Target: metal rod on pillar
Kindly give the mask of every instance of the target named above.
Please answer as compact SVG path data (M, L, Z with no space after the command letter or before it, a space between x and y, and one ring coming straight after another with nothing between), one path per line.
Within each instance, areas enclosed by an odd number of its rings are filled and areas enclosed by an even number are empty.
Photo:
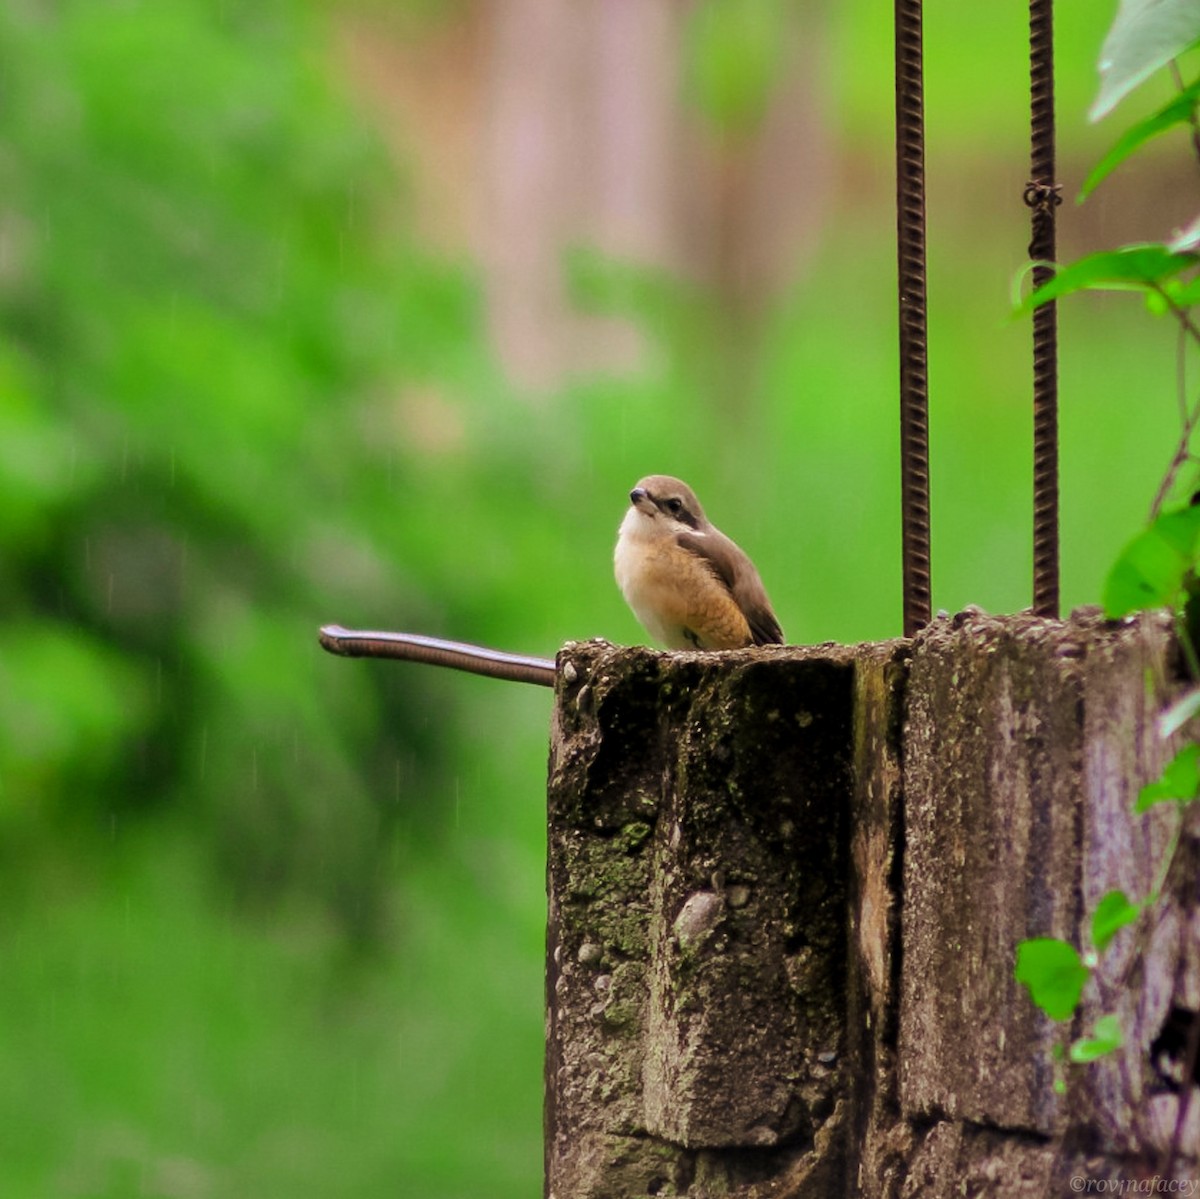
M931 617L926 285L923 84L922 0L895 0L896 153L901 435L902 530L904 635L913 636Z
M1057 618L1059 614L1058 378L1056 304L1052 301L1038 306L1033 315L1034 496L1033 563L1033 610L1040 615ZM1031 177L1023 197L1031 209L1032 234L1028 253L1034 262L1032 282L1035 289L1052 277L1056 249L1055 209L1061 201L1060 187L1055 181L1055 115L1054 111L1053 0L1030 0L1031 160Z

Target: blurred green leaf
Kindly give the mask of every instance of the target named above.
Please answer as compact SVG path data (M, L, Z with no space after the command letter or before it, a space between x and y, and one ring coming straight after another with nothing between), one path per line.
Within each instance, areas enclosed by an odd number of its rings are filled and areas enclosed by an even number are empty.
M1148 305L1155 305L1155 315L1163 315L1171 306L1179 310L1186 309L1200 301L1200 276L1185 280L1175 277L1160 282L1162 296L1156 291L1147 293L1146 299Z
M1101 119L1126 95L1157 70L1200 40L1200 6L1193 0L1121 0L1116 17L1103 44L1098 65L1101 85L1088 115L1092 122Z
M1093 254L1059 269L1054 277L1038 288L1019 306L1018 313L1028 312L1047 302L1075 292L1086 290L1144 290L1196 265L1200 260L1193 254L1175 254L1158 244L1144 244Z
M0 273L0 515L5 551L0 646L19 633L0 668L37 676L30 653L59 645L52 672L76 682L44 693L9 725L27 735L0 738L0 777L57 798L42 805L47 836L72 805L121 813L174 806L193 815L219 870L246 892L297 889L320 898L360 941L379 923L386 899L380 795L394 797L384 826L436 827L447 819L428 776L446 765L456 725L446 700L443 724L428 721L438 683L426 673L406 682L322 662L312 639L321 620L390 615L406 623L451 622L471 604L471 586L436 587L425 476L443 465L443 418L464 394L490 398L500 391L484 333L478 286L466 266L437 260L419 242L405 208L405 190L376 131L336 89L326 48L330 12L291 0L217 14L204 0L115 8L70 0L49 10L22 4L0 9L6 100L0 108L0 169L5 179L4 268ZM482 439L498 470L527 461L528 441ZM462 515L476 529L497 518L474 510ZM126 680L140 704L101 680ZM408 419L432 395L433 418Z
M1167 765L1158 779L1140 789L1134 810L1140 814L1159 803L1171 801L1190 802L1200 794L1200 745L1190 744L1181 749Z
M0 344L0 540L9 553L48 542L52 518L71 497L84 492L93 473L94 459L72 442L69 431L39 402L40 381L30 362L18 356L13 347Z
M704 0L689 15L687 43L687 68L690 93L694 101L715 125L726 130L743 131L753 128L761 120L780 72L784 27L789 15L788 6L779 0Z
M1112 890L1105 894L1097 905L1092 917L1091 928L1091 936L1093 944L1098 951L1104 951L1118 931L1137 919L1141 911L1141 905L1130 901L1122 890Z
M1118 1017L1114 1014L1108 1014L1097 1018L1091 1037L1079 1038L1070 1046L1069 1057L1071 1061L1080 1064L1086 1064L1115 1051L1123 1044L1123 1037Z
M148 680L109 646L82 631L68 631L47 620L34 623L6 623L0 633L0 808L19 816L45 816L73 799L72 784L85 780L93 786L112 767L123 741L144 727L151 710Z
M1145 143L1175 125L1188 123L1193 118L1200 95L1200 79L1183 91L1151 116L1137 123L1123 134L1087 177L1077 198L1083 201L1106 176ZM1174 251L1193 247L1172 245L1168 248Z
M564 258L565 275L572 299L582 311L632 319L640 332L656 340L656 348L701 375L716 369L704 351L712 348L717 339L708 327L713 323L712 302L694 287L660 269L606 255L587 245L571 246Z
M1104 607L1108 619L1115 619L1135 611L1178 603L1186 577L1195 564L1200 533L1200 505L1182 509L1164 513L1126 545L1109 572L1104 591Z
M1083 987L1090 976L1090 972L1080 959L1076 950L1066 942L1055 938L1036 938L1023 941L1017 945L1015 978L1028 988L1032 1001L1053 1020L1064 1021L1072 1017L1079 1002Z

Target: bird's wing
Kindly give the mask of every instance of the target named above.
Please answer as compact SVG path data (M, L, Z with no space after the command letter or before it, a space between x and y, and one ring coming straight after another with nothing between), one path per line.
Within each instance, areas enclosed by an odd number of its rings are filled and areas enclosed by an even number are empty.
M706 533L700 534L687 532L676 535L677 544L705 561L716 576L726 587L746 618L755 645L783 644L783 634L756 569L745 553L730 539L711 526Z

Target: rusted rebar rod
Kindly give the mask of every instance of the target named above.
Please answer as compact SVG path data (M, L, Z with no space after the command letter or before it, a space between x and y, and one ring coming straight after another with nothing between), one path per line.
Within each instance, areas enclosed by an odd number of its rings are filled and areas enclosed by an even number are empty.
M1033 610L1041 616L1059 617L1058 370L1056 305L1051 301L1039 306L1033 313L1033 433L1034 437L1033 522ZM1053 28L1053 0L1030 0L1031 162L1031 177L1023 196L1031 210L1031 240L1027 251L1034 262L1032 282L1035 289L1052 277L1056 248L1055 208L1061 202L1060 187L1055 181L1055 142Z
M553 660L509 653L484 647L413 634L389 632L349 630L337 625L330 625L320 628L319 643L330 653L354 657L382 657L420 662L496 678L550 687L554 687L556 667Z
M926 281L922 18L922 0L895 0L896 153L900 387L903 590L903 622L905 636L913 636L931 617Z

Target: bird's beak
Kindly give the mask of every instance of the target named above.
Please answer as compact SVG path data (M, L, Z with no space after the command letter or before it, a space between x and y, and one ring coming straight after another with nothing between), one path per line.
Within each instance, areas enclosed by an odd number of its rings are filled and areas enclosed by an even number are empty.
M649 494L643 487L636 487L630 491L630 501L632 506L644 512L652 512L656 511L655 505L650 499Z

